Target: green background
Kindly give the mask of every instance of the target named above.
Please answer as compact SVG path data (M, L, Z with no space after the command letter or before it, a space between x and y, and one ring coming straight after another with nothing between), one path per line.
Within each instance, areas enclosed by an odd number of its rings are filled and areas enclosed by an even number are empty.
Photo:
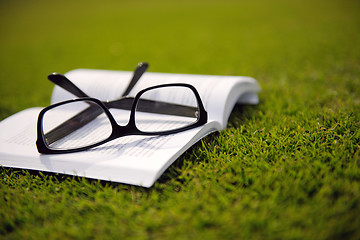
M29 107L49 105L53 85L45 77L53 71L63 73L76 68L133 70L139 61L150 62L150 71L160 72L226 75L245 75L255 77L261 85L260 104L253 106L235 106L226 131L208 136L181 156L150 189L67 176L5 168L0 168L0 237L5 239L74 238L126 238L145 239L160 238L183 239L356 239L360 238L360 132L360 30L360 2L355 0L255 1L197 1L193 0L175 1L50 1L0 0L0 120Z

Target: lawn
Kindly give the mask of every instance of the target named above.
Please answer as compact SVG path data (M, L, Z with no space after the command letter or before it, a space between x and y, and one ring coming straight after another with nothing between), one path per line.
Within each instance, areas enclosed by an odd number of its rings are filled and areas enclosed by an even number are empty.
M45 77L52 72L64 73L76 68L131 70L141 61L148 61L153 72L229 75L245 75L255 77L261 85L260 104L253 106L235 106L226 130L209 136L200 141L179 158L150 189L77 177L0 167L0 239L104 239L331 239L360 239L360 2L355 0L224 1L217 0L151 1L140 0L134 1L90 1L0 0L0 97L0 120L31 106L48 106L53 86Z

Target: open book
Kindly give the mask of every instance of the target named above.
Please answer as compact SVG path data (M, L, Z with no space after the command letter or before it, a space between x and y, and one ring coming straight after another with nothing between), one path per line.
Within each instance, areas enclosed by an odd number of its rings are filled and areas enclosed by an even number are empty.
M193 85L199 93L208 114L208 122L204 125L187 131L165 136L128 136L119 138L100 146L83 152L60 154L39 154L36 147L37 118L42 108L30 108L15 114L0 122L0 165L3 166L61 173L142 186L150 188L166 169L184 152L203 137L215 131L220 131L226 128L229 116L236 103L247 104L258 104L258 97L257 92L261 90L255 79L249 77L179 74L157 73L145 73L128 95L135 96L137 92L145 88L156 85L170 83L187 83ZM125 90L132 76L132 72L103 70L77 69L67 73L66 77L88 95L103 101L117 99ZM51 104L65 100L75 98L75 96L55 85L52 95Z

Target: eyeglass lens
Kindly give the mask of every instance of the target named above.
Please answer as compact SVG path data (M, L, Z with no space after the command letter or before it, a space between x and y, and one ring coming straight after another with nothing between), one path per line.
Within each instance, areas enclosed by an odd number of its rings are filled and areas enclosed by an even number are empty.
M95 144L108 138L112 131L112 126L109 119L102 108L94 102L90 102L83 100L85 101L79 101L67 103L48 110L43 117L43 133L46 144L52 149L61 150L74 149ZM66 121L66 132L62 125ZM86 110L88 114L78 114ZM89 108L91 111L89 114Z
M198 104L195 95L190 88L178 86L173 87L157 88L144 92L137 103L135 113L135 124L138 129L143 132L155 133L163 131L169 131L183 128L196 122L198 118ZM151 111L148 111L147 108L151 108Z

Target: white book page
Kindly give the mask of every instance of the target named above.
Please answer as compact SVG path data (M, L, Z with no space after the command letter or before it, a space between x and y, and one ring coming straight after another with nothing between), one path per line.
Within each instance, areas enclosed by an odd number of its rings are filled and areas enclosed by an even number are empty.
M241 100L242 103L258 103L256 92L260 91L260 88L255 80L249 77L229 76L204 75L184 74L158 73L148 72L144 74L132 90L129 95L134 96L141 90L151 86L169 83L187 83L192 85L196 88L200 95L208 115L209 120L219 122L222 129L226 127L227 121L232 109L235 104L244 93L252 93L248 95L245 94ZM119 98L125 90L133 74L132 72L103 70L79 69L68 72L66 75L76 85L91 97L99 98L101 100L114 100ZM57 86L55 86L52 97L51 103L54 103L76 97Z

